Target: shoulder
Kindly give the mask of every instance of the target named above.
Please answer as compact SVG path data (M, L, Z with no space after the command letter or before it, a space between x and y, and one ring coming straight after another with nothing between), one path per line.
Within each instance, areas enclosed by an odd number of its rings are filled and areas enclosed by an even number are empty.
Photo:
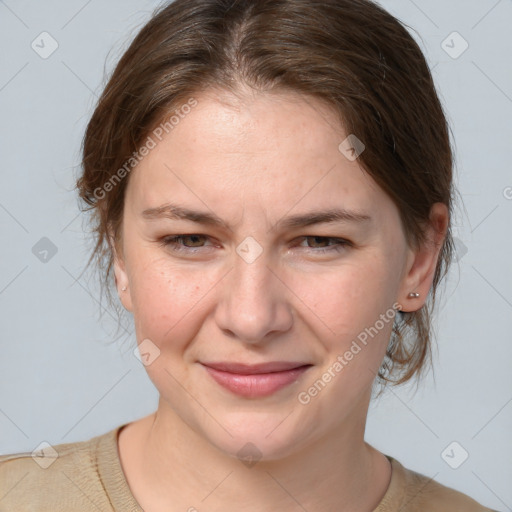
M46 510L58 511L70 511L90 510L98 508L102 510L112 510L103 490L96 460L97 449L100 442L109 439L117 429L85 441L52 445L46 443L42 444L33 452L23 452L0 455L0 512L14 510L18 512Z
M399 462L396 459L390 458L393 470L397 473L403 483L401 497L401 507L410 512L436 512L443 510L454 512L496 512L484 506L465 494L442 484L422 474L406 468Z

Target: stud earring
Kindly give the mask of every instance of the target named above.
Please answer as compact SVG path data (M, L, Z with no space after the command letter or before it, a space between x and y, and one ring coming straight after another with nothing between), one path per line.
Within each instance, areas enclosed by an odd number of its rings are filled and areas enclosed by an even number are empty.
M122 288L122 291L126 291L127 289L126 285L125 287Z
M420 294L415 292L410 292L412 293L409 293L408 297L411 298L417 298L421 295Z

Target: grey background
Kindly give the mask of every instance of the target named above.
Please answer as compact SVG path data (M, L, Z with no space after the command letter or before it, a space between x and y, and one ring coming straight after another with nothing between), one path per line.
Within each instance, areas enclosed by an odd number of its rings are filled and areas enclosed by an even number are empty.
M0 454L32 450L43 441L55 444L85 440L156 410L158 396L141 363L132 353L135 343L132 323L126 322L128 334L112 344L116 318L108 310L100 320L99 286L86 276L80 277L91 247L84 233L85 224L72 191L78 171L80 141L105 77L158 2L146 0L8 1L0 1L0 137L1 145L0 200L0 342ZM412 384L390 390L370 407L366 440L378 449L395 457L407 467L470 495L487 506L502 511L512 511L512 273L510 268L512 204L511 140L512 90L512 1L385 0L380 4L417 31L412 33L426 53L455 136L458 187L465 203L455 220L459 262L449 274L436 326L438 350L434 349L435 377L430 373L415 396ZM30 45L45 30L59 43L56 51L44 60ZM457 470L450 467L441 454L455 440L470 456ZM447 54L441 44L455 30L470 44L457 59ZM45 236L56 246L56 254L36 253ZM461 49L460 42L452 37L451 52ZM458 446L450 455L461 456Z

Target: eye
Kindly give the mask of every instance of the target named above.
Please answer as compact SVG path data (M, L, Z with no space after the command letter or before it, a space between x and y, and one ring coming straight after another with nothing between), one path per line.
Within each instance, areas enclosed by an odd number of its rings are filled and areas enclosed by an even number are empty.
M345 249L346 246L352 246L351 242L345 239L330 237L310 235L302 237L302 241L310 242L311 240L313 244L321 243L322 244L326 242L333 241L336 243L320 247L316 246L310 247L305 247L308 249L312 249L312 252L318 252L322 253L335 251L340 252Z
M197 252L197 249L201 249L206 246L200 244L204 243L204 239L208 239L209 237L205 235L199 234L183 234L179 235L164 237L161 241L162 246L170 247L171 250L177 252L183 251L192 253ZM185 244L181 243L185 241ZM192 245L188 245L189 242Z
M174 252L180 252L197 253L197 252L211 249L215 245L204 245L211 238L206 235L200 234L182 234L178 235L168 236L161 239L160 245L167 247ZM302 242L307 242L308 246L300 245L297 246L304 248L310 252L315 253L341 252L349 246L354 245L348 240L340 238L321 236L309 235L301 237Z

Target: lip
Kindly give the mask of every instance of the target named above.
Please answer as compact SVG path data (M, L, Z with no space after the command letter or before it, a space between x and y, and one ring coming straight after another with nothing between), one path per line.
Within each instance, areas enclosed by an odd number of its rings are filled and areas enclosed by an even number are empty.
M312 365L307 363L293 362L272 362L253 365L249 365L238 363L217 362L215 363L201 363L213 379L220 385L235 394L248 398L255 398L268 396L289 385L298 380Z
M256 364L250 364L230 362L205 362L200 364L218 370L235 374L246 375L280 372L289 370L308 365L308 363L302 362L278 361L269 362Z

